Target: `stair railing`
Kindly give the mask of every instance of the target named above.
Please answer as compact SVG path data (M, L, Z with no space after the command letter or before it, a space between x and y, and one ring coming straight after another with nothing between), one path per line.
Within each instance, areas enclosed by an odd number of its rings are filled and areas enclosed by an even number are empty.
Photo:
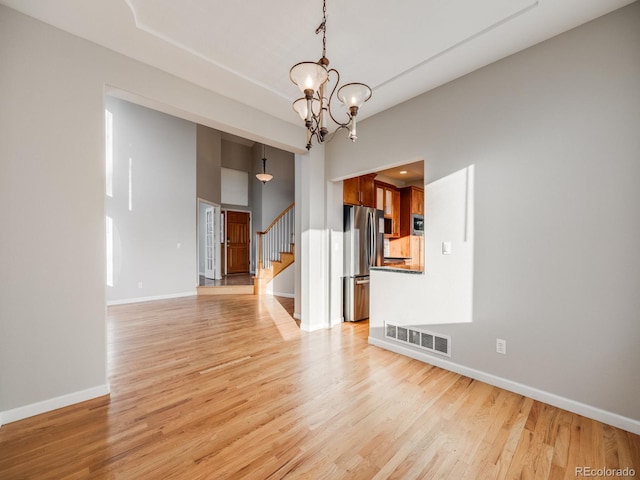
M272 261L279 260L281 252L291 252L294 241L295 209L293 202L276 217L266 230L262 232L256 232L256 236L258 271L259 272L263 269L270 269Z

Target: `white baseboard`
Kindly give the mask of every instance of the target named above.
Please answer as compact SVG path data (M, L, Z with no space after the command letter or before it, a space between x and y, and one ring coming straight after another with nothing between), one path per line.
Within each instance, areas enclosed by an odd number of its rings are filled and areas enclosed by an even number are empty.
M617 414L529 386L487 373L457 364L448 360L438 358L389 341L382 340L369 336L368 343L393 352L463 375L548 404L625 430L640 435L640 421Z
M274 296L278 296L288 298L295 298L295 295L290 293L274 292L271 294Z
M337 317L339 318L334 318L331 322L331 326L332 328L344 322L344 317Z
M301 317L300 313L294 311L293 318L297 320L300 320L301 322Z
M126 304L145 302L150 301L168 299L179 298L198 295L196 291L192 291L190 292L184 292L180 293L163 295L144 297L135 298L119 300L108 301L107 306L121 305Z
M104 384L84 390L68 394L6 411L0 413L0 426L6 424L61 408L88 400L110 394L110 389L109 384Z

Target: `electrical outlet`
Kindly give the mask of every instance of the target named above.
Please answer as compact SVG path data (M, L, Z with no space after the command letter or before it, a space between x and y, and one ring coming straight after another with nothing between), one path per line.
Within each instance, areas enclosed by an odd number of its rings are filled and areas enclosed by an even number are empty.
M143 284L142 282L138 282L138 288L141 289L143 288Z
M506 340L502 339L496 339L496 352L500 354L506 355Z

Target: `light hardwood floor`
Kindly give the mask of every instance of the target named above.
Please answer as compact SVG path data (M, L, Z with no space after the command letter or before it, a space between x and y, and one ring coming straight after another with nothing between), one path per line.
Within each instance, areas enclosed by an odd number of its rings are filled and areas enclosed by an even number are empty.
M515 479L577 479L575 467L608 468L633 468L640 479L640 437L450 372L368 345L366 323L346 323L332 330L302 333L285 308L291 309L291 301L281 302L267 295L188 298L109 307L108 320L110 395L3 426L0 430L0 479L279 479Z

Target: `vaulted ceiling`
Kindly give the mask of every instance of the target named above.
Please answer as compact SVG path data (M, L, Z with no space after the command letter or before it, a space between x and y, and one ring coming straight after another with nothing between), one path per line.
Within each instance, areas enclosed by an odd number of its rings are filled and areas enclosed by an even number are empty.
M286 121L296 123L300 120L291 108L292 101L302 95L289 79L289 67L303 60L316 61L321 57L322 37L314 33L322 19L322 0L229 1L207 0L0 0L1 4L233 99L253 106ZM332 66L340 71L343 83L358 81L369 84L373 90L373 97L359 112L361 120L479 68L632 2L627 0L402 0L395 2L376 0L327 0L327 54Z

